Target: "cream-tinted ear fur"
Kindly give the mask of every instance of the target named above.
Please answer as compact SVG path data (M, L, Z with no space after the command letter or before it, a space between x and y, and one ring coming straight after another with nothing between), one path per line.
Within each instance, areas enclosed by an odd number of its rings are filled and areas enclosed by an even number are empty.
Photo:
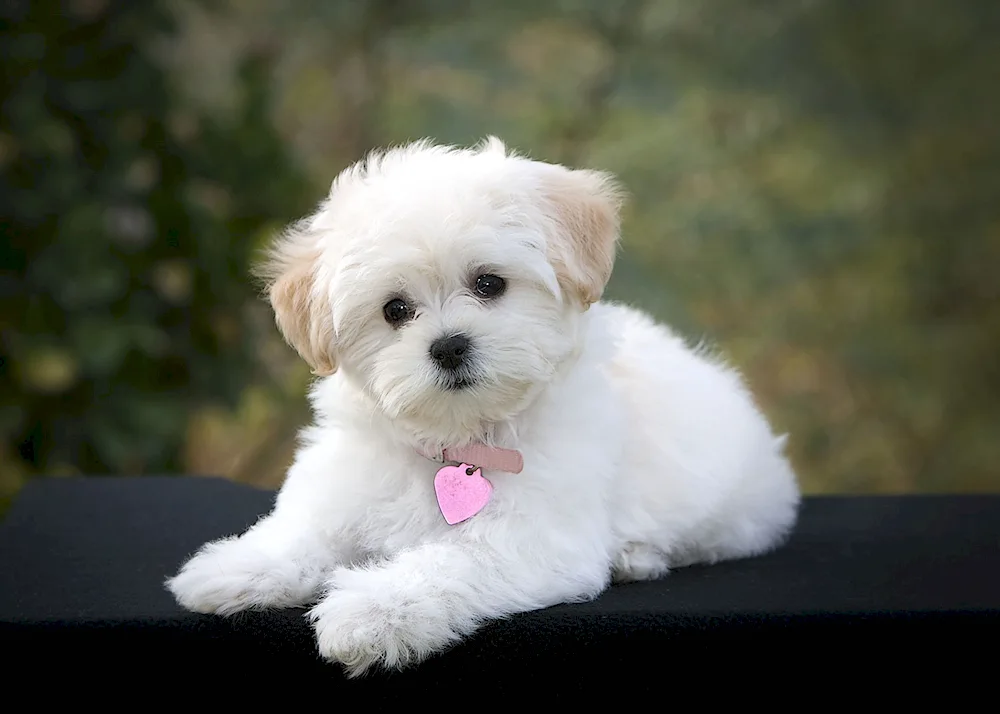
M553 223L549 238L549 257L563 289L578 298L584 308L599 301L611 275L620 233L620 209L623 199L623 193L612 176L601 172L585 170L571 170L558 166L548 166L542 178L541 189L547 213L552 219Z
M333 319L328 298L322 293L317 284L320 250L317 236L303 222L289 228L271 249L267 258L256 272L267 281L268 299L275 313L276 322L284 338L312 368L314 375L329 376L336 372L337 364L334 343Z

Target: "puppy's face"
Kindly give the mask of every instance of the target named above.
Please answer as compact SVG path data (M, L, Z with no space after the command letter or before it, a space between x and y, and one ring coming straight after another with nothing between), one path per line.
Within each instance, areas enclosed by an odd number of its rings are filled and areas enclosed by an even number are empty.
M601 293L610 275L618 233L618 195L607 175L577 171L510 156L498 141L492 139L474 151L418 144L388 152L353 166L338 177L320 211L288 231L275 248L269 263L270 295L282 333L320 375L340 369L371 397L382 413L426 437L448 443L482 433L483 425L512 417L551 380L578 343L577 318Z

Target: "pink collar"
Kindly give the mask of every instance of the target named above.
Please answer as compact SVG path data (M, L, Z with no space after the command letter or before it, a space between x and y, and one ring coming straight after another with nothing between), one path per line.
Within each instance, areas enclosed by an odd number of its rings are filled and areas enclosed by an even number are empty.
M523 457L519 451L495 447L490 447L483 444L472 444L464 447L446 448L438 455L432 455L426 452L419 452L426 458L441 463L450 462L480 467L486 470L494 470L517 474L523 470Z

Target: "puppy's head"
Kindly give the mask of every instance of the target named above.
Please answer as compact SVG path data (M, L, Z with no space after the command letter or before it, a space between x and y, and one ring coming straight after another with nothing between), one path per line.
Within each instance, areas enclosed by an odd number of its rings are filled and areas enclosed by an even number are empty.
M600 297L611 274L619 232L619 193L611 177L597 172L574 170L510 155L500 140L490 139L475 149L455 149L422 142L371 156L338 175L326 200L312 216L290 227L275 245L264 268L277 323L287 340L320 376L341 369L367 393L388 417L446 441L481 432L484 423L504 420L514 415L551 380L578 343L577 317Z

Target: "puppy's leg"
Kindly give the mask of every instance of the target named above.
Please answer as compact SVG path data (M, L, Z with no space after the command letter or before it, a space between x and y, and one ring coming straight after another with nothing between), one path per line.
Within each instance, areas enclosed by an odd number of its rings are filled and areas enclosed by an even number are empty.
M166 585L181 606L191 611L227 615L243 610L270 607L288 607L306 604L315 597L324 578L337 562L336 554L303 526L278 511L266 517L242 536L222 539L206 544L184 564L177 575L167 581Z
M321 656L342 663L350 676L357 676L375 664L388 669L401 668L420 661L475 631L484 621L565 602L585 600L597 596L607 585L609 568L599 558L564 556L547 559L535 543L512 548L508 540L503 553L480 544L437 543L425 545L403 553L383 564L361 569L337 568L327 582L328 594L309 614L315 626Z
M670 568L666 554L651 544L635 542L627 542L615 558L613 564L613 581L621 583L626 582L658 579L664 576L669 572ZM671 563L676 567L682 567L677 563Z

